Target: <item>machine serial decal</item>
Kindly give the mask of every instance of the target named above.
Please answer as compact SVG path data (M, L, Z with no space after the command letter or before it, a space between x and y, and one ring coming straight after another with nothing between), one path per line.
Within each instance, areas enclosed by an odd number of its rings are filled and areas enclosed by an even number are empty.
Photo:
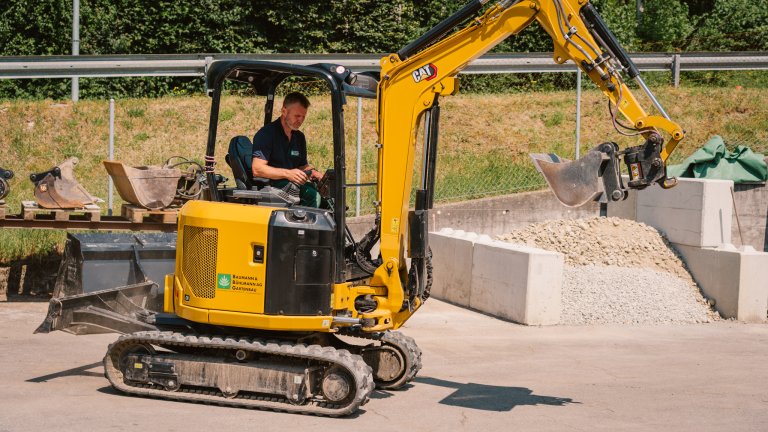
M437 76L437 68L434 64L430 63L419 68L412 73L413 79L417 84L423 80L429 81L433 79Z

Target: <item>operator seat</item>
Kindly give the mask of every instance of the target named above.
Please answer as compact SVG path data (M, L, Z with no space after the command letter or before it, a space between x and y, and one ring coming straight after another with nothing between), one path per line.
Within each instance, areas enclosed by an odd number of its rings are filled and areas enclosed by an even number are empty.
M269 180L265 178L252 176L252 151L253 146L250 139L245 136L236 136L230 140L227 156L225 156L225 160L232 170L237 189L250 190L254 190L259 189L269 184Z

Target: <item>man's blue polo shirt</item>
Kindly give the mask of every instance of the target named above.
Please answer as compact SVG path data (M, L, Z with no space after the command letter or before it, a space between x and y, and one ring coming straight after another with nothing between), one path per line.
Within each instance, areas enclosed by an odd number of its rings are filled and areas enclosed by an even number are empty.
M276 120L264 126L254 135L253 142L253 157L267 161L269 166L277 168L292 169L308 165L307 159L306 140L304 134L300 131L292 131L290 142L281 124L281 119L277 118Z

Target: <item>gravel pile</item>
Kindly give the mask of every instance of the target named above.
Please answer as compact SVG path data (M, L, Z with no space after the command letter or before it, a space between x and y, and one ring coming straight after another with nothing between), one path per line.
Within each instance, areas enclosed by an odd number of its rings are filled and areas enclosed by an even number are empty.
M501 235L498 239L562 253L565 259L561 323L573 325L617 323L621 324L690 323L710 322L719 318L704 298L683 263L660 233L652 227L634 221L617 218L593 218L572 220L556 220L533 224L524 229Z

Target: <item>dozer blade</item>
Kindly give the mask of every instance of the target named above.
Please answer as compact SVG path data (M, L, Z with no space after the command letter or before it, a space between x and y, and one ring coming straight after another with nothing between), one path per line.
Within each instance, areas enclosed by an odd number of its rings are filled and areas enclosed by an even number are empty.
M600 179L600 169L604 159L603 154L599 151L591 150L583 157L574 161L559 158L557 155L540 153L530 155L537 169L544 177L550 188L561 203L570 207L577 207L595 199L603 192L603 185Z
M156 284L150 280L142 283L89 293L59 297L55 297L50 300L48 313L42 324L33 333L47 333L58 330L78 335L108 333L112 332L125 334L140 331L148 331L158 329L152 322L152 316L158 312L162 311L163 297Z
M53 209L60 208L64 209L79 208L83 208L87 204L92 204L100 200L88 193L77 181L74 176L74 167L78 162L78 158L72 157L46 172L39 174L34 174L29 177L35 184L34 192L36 201L40 207Z

